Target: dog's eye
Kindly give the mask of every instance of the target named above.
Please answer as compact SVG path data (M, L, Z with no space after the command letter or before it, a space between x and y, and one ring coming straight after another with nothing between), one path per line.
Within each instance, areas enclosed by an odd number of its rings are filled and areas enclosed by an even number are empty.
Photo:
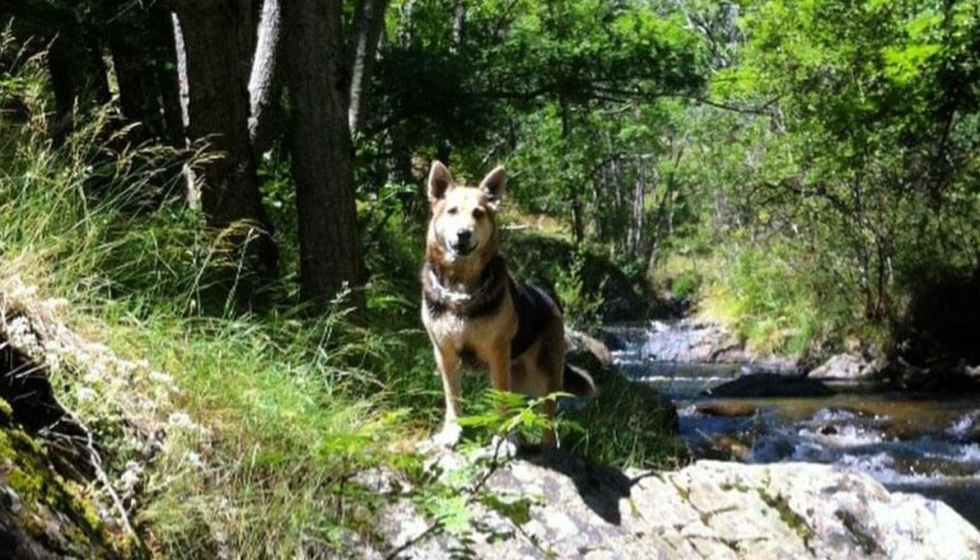
M451 215L455 215L457 214L459 210L458 207L454 206L452 207L450 207L447 211L447 213Z
M472 215L475 219L479 219L483 217L485 214L485 210L481 208L475 208L472 213Z

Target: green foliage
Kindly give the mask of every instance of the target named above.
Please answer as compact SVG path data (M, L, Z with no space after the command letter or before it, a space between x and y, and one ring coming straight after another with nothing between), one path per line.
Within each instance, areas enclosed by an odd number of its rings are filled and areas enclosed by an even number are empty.
M579 249L572 257L568 267L557 267L555 271L555 288L557 297L562 304L566 321L571 325L579 325L601 321L601 308L604 303L602 295L606 279L601 280L597 289L587 289L585 283L587 252L583 249Z
M847 295L838 291L822 292L828 280L822 276L816 262L798 262L793 246L773 243L762 249L742 249L735 254L709 288L704 305L706 312L726 320L733 324L742 339L749 342L756 351L785 353L800 358L819 350L840 350L825 344L839 344L849 335L857 335L862 333L846 330L854 327L852 315L858 312L850 306Z
M629 311L632 316L642 317L646 309L645 295L648 290L645 277L628 278L622 269L599 252L599 248L576 245L563 237L533 233L518 233L514 232L505 237L503 243L508 262L519 280L539 286L553 295L563 309L568 322L573 325L584 326L602 321L606 305L612 298L621 298L633 307Z
M542 435L546 430L555 429L564 424L548 418L542 409L549 403L556 403L558 399L569 395L558 393L536 398L527 398L518 394L489 390L484 393L484 398L471 405L473 412L459 419L460 426L478 429L476 442L486 443L486 438L480 434L488 434L498 439L512 437L525 441L540 440ZM572 424L572 430L577 427Z
M685 270L672 279L671 290L672 296L679 299L690 300L696 299L700 294L704 278L697 270Z
M698 131L704 157L691 162L690 177L707 187L705 200L715 199L711 229L737 255L713 295L751 341L765 348L788 347L798 353L843 344L850 336L878 345L884 332L902 316L908 296L928 271L937 268L970 269L976 266L977 221L965 217L976 215L977 154L978 64L962 55L980 41L975 3L907 3L769 0L745 4L740 27L744 38L738 54L740 64L722 69L712 80L712 93L723 102L747 111L720 117L721 128Z

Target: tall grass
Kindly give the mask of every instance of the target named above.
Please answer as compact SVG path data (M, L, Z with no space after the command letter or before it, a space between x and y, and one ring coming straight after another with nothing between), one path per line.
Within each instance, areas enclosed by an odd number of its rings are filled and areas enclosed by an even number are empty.
M41 295L64 297L69 301L64 319L123 355L171 375L180 390L178 397L157 403L177 424L188 423L198 429L169 432L150 460L136 518L154 551L167 558L263 558L332 557L351 530L369 537L369 497L349 480L356 472L388 460L390 444L403 436L397 408L380 404L386 388L365 368L373 361L387 361L391 350L384 336L348 324L341 299L332 311L315 315L298 306L283 305L248 314L227 305L211 305L211 283L226 266L220 232L206 231L198 214L186 208L175 192L181 181L179 170L197 156L154 145L134 145L110 108L76 118L77 127L60 146L52 144L43 59L18 59L16 75L0 76L1 106L18 108L0 118L0 277L17 277L40 288ZM129 459L140 459L130 447L105 441L107 469L118 475ZM112 417L118 406L89 402L86 418L103 427L128 419ZM288 295L289 286L267 286ZM112 398L130 398L123 391Z

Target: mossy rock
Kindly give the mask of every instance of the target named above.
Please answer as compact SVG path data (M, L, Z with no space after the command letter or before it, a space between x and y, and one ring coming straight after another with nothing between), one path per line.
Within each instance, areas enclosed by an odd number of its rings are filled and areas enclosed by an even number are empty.
M25 560L79 558L121 559L142 557L132 540L101 522L92 498L84 486L74 481L66 480L56 472L44 447L28 434L12 425L9 415L3 415L10 405L0 398L0 520L0 542L5 543L13 557Z

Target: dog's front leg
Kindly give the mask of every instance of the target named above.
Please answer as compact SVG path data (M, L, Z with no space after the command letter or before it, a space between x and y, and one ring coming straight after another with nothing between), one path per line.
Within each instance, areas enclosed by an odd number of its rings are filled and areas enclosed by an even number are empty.
M491 382L493 389L503 392L512 392L513 388L512 384L510 342L506 341L501 341L494 345L494 349L487 361L489 367L491 378Z
M460 439L462 429L458 422L458 418L462 413L462 384L459 355L452 351L448 351L436 346L435 351L435 357L443 385L445 401L445 413L443 426L440 432L432 438L435 444L448 448L454 448Z
M512 368L510 346L510 342L505 340L497 344L493 353L488 362L493 389L502 392L513 392ZM509 457L516 455L520 438L507 434L504 442L495 437L492 445L501 455ZM500 412L505 415L510 412L503 403Z

